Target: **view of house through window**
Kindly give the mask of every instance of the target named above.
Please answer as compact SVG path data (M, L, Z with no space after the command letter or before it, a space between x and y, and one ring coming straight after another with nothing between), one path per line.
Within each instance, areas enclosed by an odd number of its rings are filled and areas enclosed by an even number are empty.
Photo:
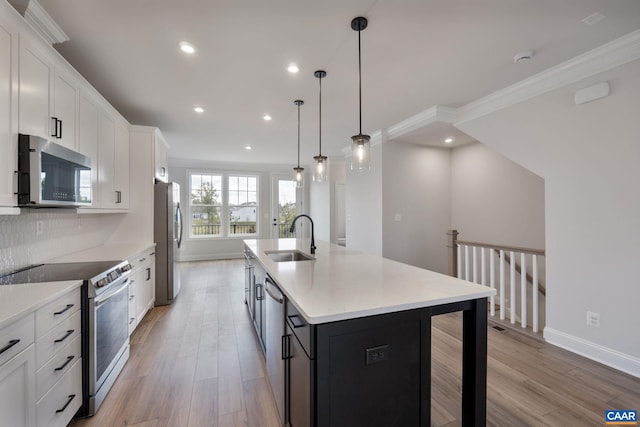
M258 189L258 177L249 175L191 172L189 181L190 189L190 237L227 237L237 235L246 235L257 234L258 205L257 201Z

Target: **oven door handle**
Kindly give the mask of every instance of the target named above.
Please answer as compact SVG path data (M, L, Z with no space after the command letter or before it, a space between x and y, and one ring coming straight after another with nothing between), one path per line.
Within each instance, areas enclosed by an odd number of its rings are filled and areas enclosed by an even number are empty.
M105 296L103 297L101 294L100 298L96 297L95 300L95 306L96 308L102 305L108 301L108 300L124 291L128 289L128 278L126 278L120 288Z

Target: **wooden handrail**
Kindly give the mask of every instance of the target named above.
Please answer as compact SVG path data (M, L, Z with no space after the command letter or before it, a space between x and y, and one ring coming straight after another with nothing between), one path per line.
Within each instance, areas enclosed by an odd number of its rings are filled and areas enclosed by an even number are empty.
M460 240L456 240L457 245L458 244L479 247L481 247L500 250L517 252L531 254L541 256L545 255L545 250L527 248L499 245L477 242Z

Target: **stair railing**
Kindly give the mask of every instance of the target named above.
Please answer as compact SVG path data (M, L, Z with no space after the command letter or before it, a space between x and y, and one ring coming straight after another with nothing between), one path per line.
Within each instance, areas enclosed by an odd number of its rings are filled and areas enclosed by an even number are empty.
M506 321L506 279L507 263L509 267L509 303L510 324L516 324L517 318L517 275L520 275L520 323L522 328L528 328L527 306L527 285L532 287L532 329L534 333L538 333L540 326L540 307L539 294L546 295L546 289L540 282L538 275L538 257L545 256L544 250L459 240L457 230L449 230L449 274L456 277L496 289L496 279L498 280L497 297L499 301L500 321ZM490 315L495 318L496 304L495 297L491 296L489 305ZM527 259L531 259L531 275L527 271ZM489 269L487 281L487 264ZM499 273L495 272L497 265ZM487 253L489 258L487 263Z

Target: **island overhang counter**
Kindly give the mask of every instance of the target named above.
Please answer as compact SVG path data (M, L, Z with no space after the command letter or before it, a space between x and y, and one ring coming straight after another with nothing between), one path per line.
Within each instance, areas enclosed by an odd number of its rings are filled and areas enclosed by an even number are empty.
M289 391L284 420L297 427L298 409L293 406L300 400L289 368L295 365L291 353L292 344L299 344L309 360L309 407L308 426L369 425L430 425L431 397L431 316L458 311L463 311L462 426L482 426L486 424L487 306L486 298L496 294L494 289L373 255L318 241L316 254L309 256L309 239L253 239L245 241L245 255L259 263L266 277L273 281L286 298L285 331L282 340L282 358L287 360L286 387ZM295 250L307 254L311 260L277 262L268 254ZM253 295L257 300L265 295L254 291Z

